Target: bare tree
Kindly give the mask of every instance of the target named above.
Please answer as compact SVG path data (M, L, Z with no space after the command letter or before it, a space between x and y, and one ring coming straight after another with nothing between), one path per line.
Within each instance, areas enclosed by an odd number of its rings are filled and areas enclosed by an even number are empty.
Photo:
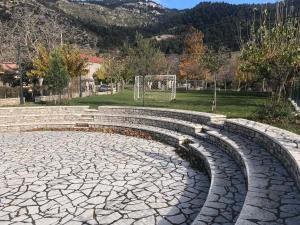
M77 26L74 25L64 17L62 17L60 13L40 5L32 5L29 0L27 4L20 4L12 7L10 17L8 20L0 22L0 61L16 61L17 47L19 44L23 46L22 51L22 56L23 60L29 62L36 54L38 50L38 46L41 44L50 50L54 49L55 47L64 43L69 43L81 45L84 43L90 43L90 35L85 32Z

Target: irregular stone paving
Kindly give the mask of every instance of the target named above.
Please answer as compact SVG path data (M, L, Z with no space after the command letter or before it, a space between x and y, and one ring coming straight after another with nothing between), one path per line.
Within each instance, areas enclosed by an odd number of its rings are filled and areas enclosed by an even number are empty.
M206 201L199 214L192 224L195 225L200 225L211 224L220 225L227 224L225 225L235 224L238 217L243 206L246 194L246 183L244 177L240 168L233 159L221 150L205 142L199 140L191 145L192 149L197 152L200 152L205 157L209 164L212 178L210 190Z
M253 121L242 119L230 119L229 122L235 122L238 124L244 125L246 127L252 128L260 131L263 132L271 137L276 137L276 140L285 145L286 145L286 147L298 149L299 152L300 140L299 135L296 134L283 129L282 129L265 124Z
M179 224L183 225L190 224L199 212L205 201L210 184L206 174L192 168L190 164L175 154L175 148L153 141L113 134L75 132L32 132L30 133L9 133L0 135L0 224L34 224L38 225L57 224L68 224L73 225L80 224L149 225L156 224L160 225Z
M245 158L245 162L248 166L248 190L245 202L237 223L237 224L248 225L275 225L279 224L296 225L300 225L300 193L294 181L287 171L278 160L267 151L261 147L247 139L241 137L227 132L221 132L220 135L233 141L239 146L240 152Z

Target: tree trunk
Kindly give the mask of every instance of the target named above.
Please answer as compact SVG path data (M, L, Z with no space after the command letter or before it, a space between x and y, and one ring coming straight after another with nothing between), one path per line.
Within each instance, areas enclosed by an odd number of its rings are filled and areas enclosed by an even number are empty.
M43 96L43 84L44 78L41 77L39 78L38 79L40 91L40 95Z
M186 77L186 92L188 92L188 81Z
M145 106L145 74L143 77L143 106Z
M293 79L287 83L286 92L288 98L292 98L293 90L294 83L294 79Z
M212 112L216 113L217 107L217 83L216 72L214 75L214 97L212 109Z
M123 94L125 87L125 83L124 79L122 79L121 84L122 84L121 89L121 90Z
M237 91L241 91L240 90L241 81L239 79L238 84Z
M284 82L281 82L281 83L278 90L277 97L277 101L278 103L281 99L283 90L284 90L284 86L285 86Z
M111 78L111 95L113 95L113 82Z

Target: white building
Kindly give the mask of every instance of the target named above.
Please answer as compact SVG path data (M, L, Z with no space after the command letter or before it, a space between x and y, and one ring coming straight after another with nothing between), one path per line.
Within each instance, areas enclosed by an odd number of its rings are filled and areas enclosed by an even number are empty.
M97 71L102 66L104 62L104 58L95 56L92 56L84 54L80 54L80 56L88 61L88 73L87 75L82 77L82 86L84 93L85 91L87 95L89 95L94 92L95 92L95 81L93 76Z

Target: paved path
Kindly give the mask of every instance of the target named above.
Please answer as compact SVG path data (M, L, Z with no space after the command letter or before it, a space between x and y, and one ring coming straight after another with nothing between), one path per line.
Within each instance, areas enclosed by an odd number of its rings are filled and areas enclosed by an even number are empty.
M209 187L208 176L202 172L193 169L190 164L177 156L172 147L157 142L113 134L70 132L34 132L18 134L18 133L0 134L0 224L62 224L103 224L138 225L142 224L149 225L189 224L200 210L206 198Z

